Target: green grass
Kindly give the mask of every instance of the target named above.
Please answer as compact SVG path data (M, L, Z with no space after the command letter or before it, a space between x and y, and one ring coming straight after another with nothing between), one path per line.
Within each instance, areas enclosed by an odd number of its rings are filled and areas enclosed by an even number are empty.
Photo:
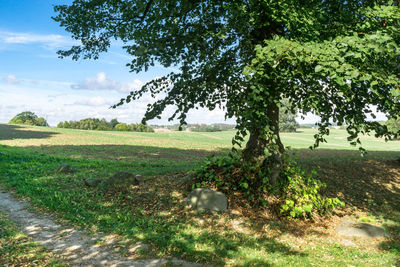
M8 189L14 189L18 195L28 197L34 206L52 213L58 218L66 220L79 228L118 235L121 240L118 248L122 254L130 255L128 248L138 242L151 244L151 250L134 257L176 257L190 261L220 265L251 266L395 266L400 263L400 175L399 164L393 160L400 156L400 145L396 142L387 143L366 138L364 143L371 151L364 159L350 146L345 147L345 132L332 130L332 143L323 149L312 152L304 148L312 144L313 129L306 129L300 133L283 134L284 143L293 147L301 164L307 168L321 166L319 177L328 184L328 195L337 196L346 202L348 208L341 214L352 214L357 217L374 217L374 222L384 225L392 235L390 239L365 242L362 238L353 240L360 247L351 249L340 245L340 238L333 233L334 226L341 218L336 215L319 222L283 221L277 220L266 210L243 210L235 202L231 203L232 212L227 214L199 214L185 208L185 198L189 192L184 183L185 173L210 152L222 153L229 150L233 132L205 133L176 132L162 133L136 133L106 132L0 125L0 183ZM118 171L129 171L143 174L148 181L141 186L115 190L102 190L85 187L83 182L85 178L106 178ZM55 170L62 163L69 163L77 172L70 174L58 174Z
M63 262L55 255L49 252L43 247L38 245L20 231L19 231L14 223L8 220L4 214L0 213L0 265L3 266L67 266L67 264Z

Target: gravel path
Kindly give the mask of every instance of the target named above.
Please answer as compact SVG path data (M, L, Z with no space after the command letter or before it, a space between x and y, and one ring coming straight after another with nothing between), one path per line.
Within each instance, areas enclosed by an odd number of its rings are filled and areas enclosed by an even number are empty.
M26 210L29 205L26 201L21 201L14 198L10 193L4 192L0 190L0 210L7 215L10 220L15 222L25 234L31 237L37 242L63 258L67 262L74 266L127 266L140 267L147 266L151 267L160 266L175 266L194 267L203 266L199 264L190 263L180 260L170 260L158 259L138 261L125 258L113 252L110 248L97 246L95 241L99 240L100 236L90 236L84 231L79 231L61 225L54 222L50 216L39 215Z

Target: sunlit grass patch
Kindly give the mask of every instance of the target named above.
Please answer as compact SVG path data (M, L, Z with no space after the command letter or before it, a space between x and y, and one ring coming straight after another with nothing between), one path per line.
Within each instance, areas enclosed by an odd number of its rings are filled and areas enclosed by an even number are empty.
M37 245L33 240L18 230L15 224L8 220L4 214L0 213L0 265L3 266L68 266L61 259L41 246Z

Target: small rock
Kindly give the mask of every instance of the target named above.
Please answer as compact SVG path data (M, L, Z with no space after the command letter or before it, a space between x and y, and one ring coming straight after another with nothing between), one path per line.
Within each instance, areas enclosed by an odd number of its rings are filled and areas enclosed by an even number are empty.
M136 176L129 172L121 171L123 172L118 172L109 178L104 182L106 185L113 186L121 186L138 185L143 181L143 177L140 175L139 174L139 178L137 174Z
M73 171L73 170L71 166L65 163L62 164L58 167L56 171L59 173L72 173Z
M139 184L144 182L144 179L142 175L138 174L135 176L136 183L137 182Z
M206 210L223 212L227 210L227 206L228 204L226 196L223 193L204 188L195 188L189 195L187 199L187 204L193 208L197 210L202 211Z
M99 184L100 184L102 180L100 179L95 178L93 179L85 179L84 181L85 185L91 187L95 187Z
M337 234L349 237L361 237L376 238L387 237L389 236L387 232L382 228L371 224L365 223L353 222L348 220L344 220L336 229Z
M150 245L142 243L139 243L129 249L130 254L131 253L135 253L139 251L145 251L150 249Z

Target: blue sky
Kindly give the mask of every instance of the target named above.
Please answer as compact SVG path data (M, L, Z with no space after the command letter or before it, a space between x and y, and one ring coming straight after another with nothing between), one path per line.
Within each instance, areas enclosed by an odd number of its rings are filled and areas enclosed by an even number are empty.
M46 118L51 126L61 121L68 120L77 120L89 117L105 118L109 120L115 118L123 122L131 123L140 121L145 111L146 105L155 100L148 96L117 109L109 109L110 105L114 104L129 91L137 89L144 83L154 78L170 72L170 70L157 66L144 73L136 74L129 73L128 68L124 65L129 62L129 57L118 45L113 45L108 53L102 55L99 60L73 61L69 59L61 59L57 57L56 51L70 47L74 42L64 30L50 18L55 15L52 6L62 4L70 4L72 0L0 0L0 123L8 122L17 113L28 110ZM220 110L209 111L205 110L197 110L189 113L188 118L188 123L211 123L224 122L224 111ZM168 115L173 113L173 107L169 107L165 112L161 120L152 120L149 124L167 124ZM309 123L317 121L317 116L307 115L303 123ZM227 123L234 123L232 119Z
M129 61L129 57L118 46L113 45L108 54L103 54L99 60L93 61L73 61L69 59L58 59L56 50L69 48L74 42L64 30L50 18L55 15L53 9L54 5L71 3L73 1L21 0L0 0L0 123L6 123L17 113L28 110L46 118L50 124L54 126L60 121L69 120L77 120L89 117L94 117L110 119L115 118L123 122L140 122L148 103L155 100L148 96L117 109L109 109L109 106L116 103L130 91L140 88L143 83L171 71L158 66L149 71L138 75L130 73L125 65ZM224 122L224 113L221 109L210 112L206 110L197 110L189 114L188 122L195 123L209 123ZM155 124L167 124L168 115L173 113L173 108L169 107L161 119L149 122Z

